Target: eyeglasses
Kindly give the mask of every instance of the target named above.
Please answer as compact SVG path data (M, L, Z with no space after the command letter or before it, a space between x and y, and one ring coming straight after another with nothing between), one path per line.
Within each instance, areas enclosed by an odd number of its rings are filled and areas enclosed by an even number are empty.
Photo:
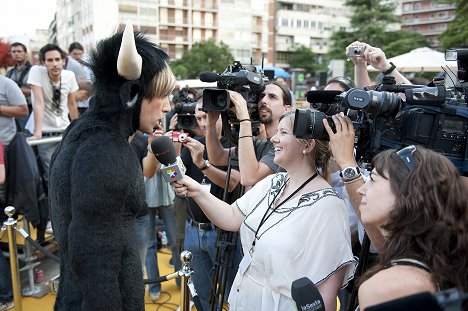
M414 159L413 154L416 150L416 148L413 144L402 149L397 152L396 153L405 164L411 173L412 172L414 168Z

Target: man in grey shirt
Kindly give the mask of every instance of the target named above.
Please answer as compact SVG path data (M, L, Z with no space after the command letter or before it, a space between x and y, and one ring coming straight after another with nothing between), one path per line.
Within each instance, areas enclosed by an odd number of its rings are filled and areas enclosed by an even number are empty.
M1 139L6 147L8 145L16 133L15 117L24 117L28 116L28 109L26 99L18 85L12 80L0 75L0 141Z

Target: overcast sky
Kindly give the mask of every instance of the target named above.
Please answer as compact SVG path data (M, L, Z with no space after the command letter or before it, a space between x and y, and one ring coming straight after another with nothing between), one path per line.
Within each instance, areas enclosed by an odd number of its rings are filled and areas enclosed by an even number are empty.
M47 29L54 16L56 8L56 0L0 0L0 37L5 37L19 35L35 36L35 29Z

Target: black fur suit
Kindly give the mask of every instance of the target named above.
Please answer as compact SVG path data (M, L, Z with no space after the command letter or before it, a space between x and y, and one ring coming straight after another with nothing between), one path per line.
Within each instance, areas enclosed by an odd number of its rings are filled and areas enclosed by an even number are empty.
M135 39L138 52L143 58L143 69L141 79L128 81L118 75L116 65L121 37L121 33L100 43L91 56L91 68L95 76L94 94L87 112L73 122L65 132L61 142L52 158L50 176L50 194L49 198L53 228L59 248L61 274L55 310L88 310L97 311L144 310L144 288L141 267L136 247L134 222L136 213L146 206L142 171L138 160L128 141L128 137L139 127L140 104L149 81L165 64L167 54L159 55L155 47L145 42L138 35Z

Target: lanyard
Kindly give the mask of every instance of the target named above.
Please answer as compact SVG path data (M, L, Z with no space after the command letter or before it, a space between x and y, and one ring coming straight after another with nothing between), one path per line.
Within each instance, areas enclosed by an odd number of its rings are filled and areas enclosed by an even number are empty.
M252 252L258 238L257 234L259 233L260 229L265 223L267 219L271 217L275 210L285 203L290 199L296 194L318 175L318 172L314 172L316 173L313 175L300 185L295 191L279 204L274 208L272 210L270 213L268 213L271 207L275 202L276 198L276 195L274 198L272 202L271 202L262 218L258 227L255 233L255 235L254 239L252 243L251 252ZM277 195L279 195L279 191ZM285 184L283 185L286 185L286 181Z

